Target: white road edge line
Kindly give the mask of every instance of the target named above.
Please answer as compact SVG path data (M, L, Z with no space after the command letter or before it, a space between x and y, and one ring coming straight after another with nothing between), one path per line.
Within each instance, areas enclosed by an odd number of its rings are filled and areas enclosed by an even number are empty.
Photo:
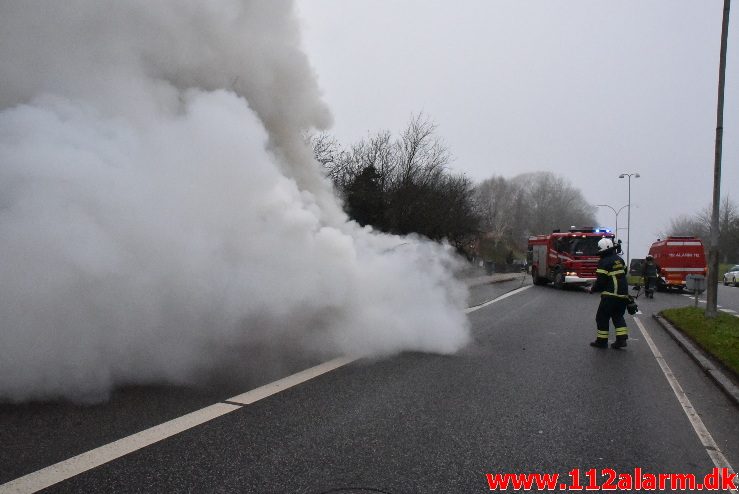
M659 350L644 326L638 318L634 317L635 321L663 372L698 437L712 461L717 468L727 468L730 473L734 473L735 471L722 452L705 426L700 417L687 396ZM736 488L731 490L736 493Z
M262 399L355 361L358 358L340 357L226 400L233 403L220 402L163 423L70 458L0 485L0 494L33 493L148 446L190 429Z
M506 298L521 292L529 288L534 285L528 285L511 291L494 299L479 305L465 309L465 313L469 314L470 313L476 311Z

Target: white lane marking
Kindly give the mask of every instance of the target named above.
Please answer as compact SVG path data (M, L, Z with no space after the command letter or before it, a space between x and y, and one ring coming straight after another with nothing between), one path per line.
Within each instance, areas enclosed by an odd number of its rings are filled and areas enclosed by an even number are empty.
M357 359L356 358L346 357L341 357L330 361L292 375L274 382L225 400L225 401L245 405L251 404L257 401L304 382L325 373L350 363Z
M727 313L736 314L737 312L737 311L730 309L722 308L718 309L720 310ZM718 307L720 307L719 305Z
M732 473L734 473L734 469L723 454L702 421L698 413L695 409L676 378L659 350L644 326L638 318L634 317L636 323L648 344L655 358L660 366L672 389L707 453L717 468L726 468ZM731 490L736 492L736 488Z
M0 486L0 493L32 493L48 487L147 446L204 423L240 408L241 406L222 403L217 403L161 424L89 451L16 479Z
M33 493L131 453L219 417L269 396L304 382L357 360L357 358L340 357L226 400L233 403L217 403L115 441L0 485L0 494L8 494Z
M470 313L476 311L506 298L521 292L529 288L534 285L528 285L523 287L522 287L507 293L498 297L494 299L479 305L465 309L465 313L469 314Z

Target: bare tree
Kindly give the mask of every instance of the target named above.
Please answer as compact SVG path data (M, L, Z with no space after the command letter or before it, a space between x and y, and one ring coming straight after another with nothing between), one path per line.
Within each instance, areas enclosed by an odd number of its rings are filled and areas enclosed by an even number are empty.
M386 130L353 144L347 151L341 150L334 140L319 135L311 140L317 160L322 164L344 202L348 215L362 224L370 224L379 230L399 234L418 233L435 240L446 239L461 249L470 243L470 236L477 234L478 222L477 210L473 200L473 183L463 175L452 175L446 168L451 158L448 149L436 135L436 125L421 114L412 117L407 127L396 140Z
M708 234L708 228L710 224L705 223L696 216L692 217L686 215L682 215L670 220L670 224L667 235L688 236L696 236L704 239Z
M727 197L721 203L719 213L719 238L718 243L721 263L739 262L739 207ZM693 216L682 215L671 220L667 235L690 235L700 237L707 247L709 238L712 213L712 207L708 206Z
M565 179L548 172L537 172L524 174L508 179L498 176L485 180L475 188L475 199L481 221L481 232L480 247L483 257L499 262L505 262L512 257L514 251L522 252L526 247L526 239L533 234L548 233L555 229L566 231L571 225L584 226L594 226L594 207L586 202L580 190L575 188Z
M520 215L512 214L512 208L516 205L520 206L523 193L522 186L500 176L494 176L478 185L475 190L475 197L481 218L481 228L497 241L512 238L514 233L516 222L521 220Z
M565 179L550 172L537 172L520 175L512 180L522 187L529 209L526 220L526 229L528 234L539 234L549 232L555 229L566 231L571 226L593 226L595 222L594 212L595 208L585 200L580 190L574 187Z

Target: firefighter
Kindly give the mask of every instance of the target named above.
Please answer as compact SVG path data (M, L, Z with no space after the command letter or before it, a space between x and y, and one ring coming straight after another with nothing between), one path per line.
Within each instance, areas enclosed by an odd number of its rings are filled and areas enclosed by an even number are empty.
M601 292L601 299L596 315L597 335L596 340L589 344L595 348L608 348L609 323L612 319L615 329L616 341L610 345L616 350L627 346L628 332L624 316L629 301L628 290L624 260L617 253L617 249L610 238L602 238L598 243L598 253L601 258L598 264L596 280L590 291L592 293Z
M657 279L660 269L654 260L653 255L647 255L643 264L641 275L643 279L645 294L646 297L650 298L654 298L654 291L656 287Z

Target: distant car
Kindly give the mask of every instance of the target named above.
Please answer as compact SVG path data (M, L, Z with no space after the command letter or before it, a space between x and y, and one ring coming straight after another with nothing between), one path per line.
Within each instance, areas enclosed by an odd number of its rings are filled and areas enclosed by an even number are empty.
M513 269L523 272L527 272L527 266L528 264L526 260L514 259L512 262Z
M724 275L723 280L723 285L728 286L731 282L735 287L739 286L739 265L735 265L729 269Z

